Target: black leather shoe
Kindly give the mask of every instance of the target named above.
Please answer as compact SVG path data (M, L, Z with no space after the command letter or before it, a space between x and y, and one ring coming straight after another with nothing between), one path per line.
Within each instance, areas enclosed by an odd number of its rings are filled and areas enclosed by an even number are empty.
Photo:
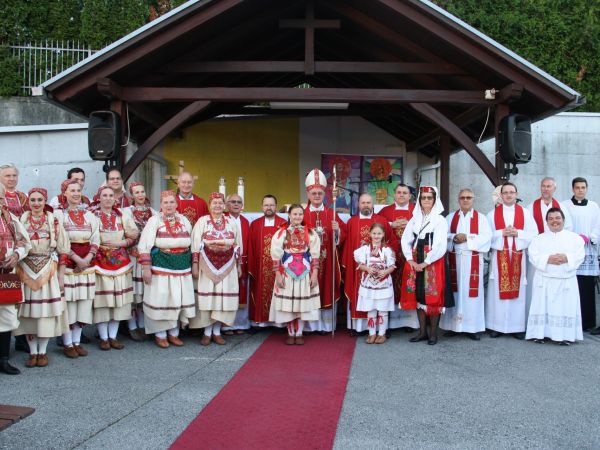
M592 335L600 335L600 327L597 327L593 329L590 331L591 336Z
M15 367L11 364L10 363L7 357L4 357L0 358L0 372L2 372L9 375L17 375L21 373L19 369Z
M420 342L428 339L427 335L420 336L418 335L409 339L409 342L414 342L412 343L419 342Z
M500 333L496 331L491 331L489 334L490 338L498 338L500 335Z
M444 332L444 336L447 337L453 337L458 335L459 333L456 332L451 330L447 330L449 331Z
M520 340L524 340L525 338L525 333L514 333L512 334L514 338Z
M470 339L476 341L480 341L480 335L477 333L469 333L468 335Z
M436 338L430 339L428 340L427 344L430 345L436 345L438 341L437 336Z

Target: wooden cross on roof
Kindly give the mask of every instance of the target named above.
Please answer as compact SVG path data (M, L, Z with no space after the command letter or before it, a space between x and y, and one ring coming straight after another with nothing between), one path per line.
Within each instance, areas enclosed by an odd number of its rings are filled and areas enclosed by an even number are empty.
M309 0L306 4L306 8L305 19L281 19L279 22L279 28L305 28L305 75L314 75L315 71L315 56L314 45L315 41L314 36L315 29L339 29L341 25L340 20L333 20L315 19L314 0Z
M176 184L178 184L177 182L179 178L180 175L185 171L184 166L184 161L180 159L178 166L179 170L179 174L177 175L165 175L163 178L168 181L172 181ZM197 176L193 176L194 181L198 179L198 177Z

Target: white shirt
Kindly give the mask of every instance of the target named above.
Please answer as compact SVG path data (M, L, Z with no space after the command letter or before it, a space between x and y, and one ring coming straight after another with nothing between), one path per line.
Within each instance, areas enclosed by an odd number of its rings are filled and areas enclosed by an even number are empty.
M264 226L267 227L271 227L275 226L275 217L269 218L266 216L264 216Z

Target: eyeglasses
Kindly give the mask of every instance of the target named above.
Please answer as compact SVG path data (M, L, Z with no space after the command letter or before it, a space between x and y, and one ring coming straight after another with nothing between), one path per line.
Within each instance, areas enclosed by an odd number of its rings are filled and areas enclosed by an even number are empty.
M475 197L471 196L462 196L458 198L460 199L458 200L471 200Z
M236 204L241 204L244 203L240 200L229 200L229 203Z
M122 180L122 178L120 177L109 177L108 180L111 181L115 181Z
M421 199L424 200L432 200L435 198L432 196L421 196Z

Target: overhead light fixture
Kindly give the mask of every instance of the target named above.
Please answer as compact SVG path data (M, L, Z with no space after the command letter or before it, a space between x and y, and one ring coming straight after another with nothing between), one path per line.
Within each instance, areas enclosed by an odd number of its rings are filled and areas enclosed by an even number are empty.
M303 102L270 102L270 109L277 109L308 110L320 109L323 110L347 110L349 106L349 103L345 103Z

